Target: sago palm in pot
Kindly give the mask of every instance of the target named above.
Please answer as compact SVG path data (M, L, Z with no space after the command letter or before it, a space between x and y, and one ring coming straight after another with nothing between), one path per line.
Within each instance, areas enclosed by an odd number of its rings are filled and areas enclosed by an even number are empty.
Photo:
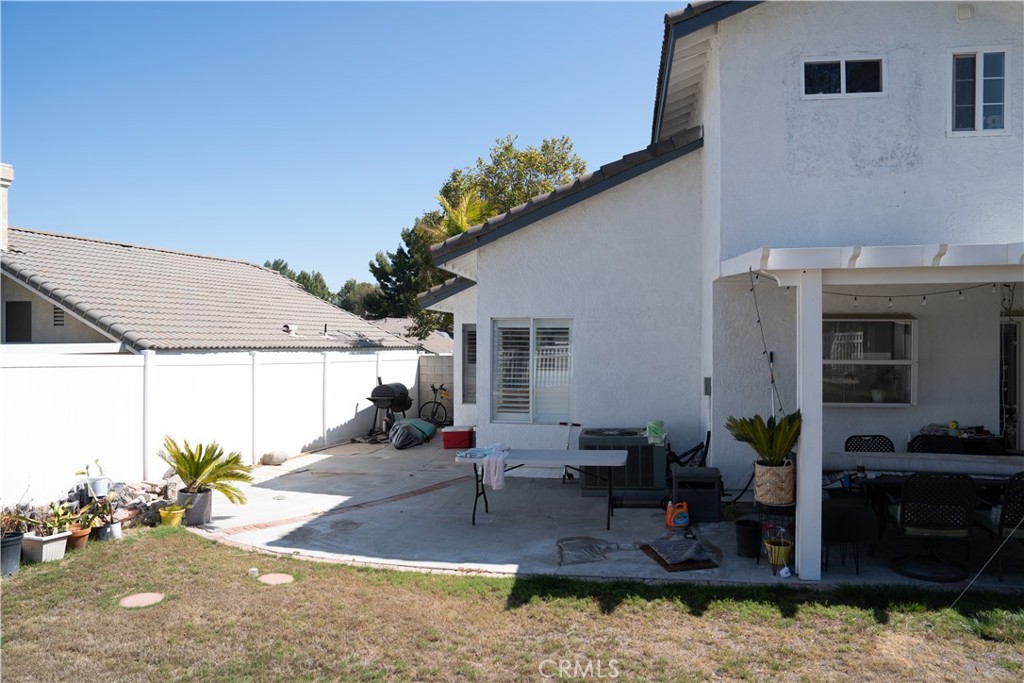
M789 457L799 437L801 425L801 413L797 411L777 419L773 416L766 421L759 415L749 418L728 417L725 426L735 439L751 446L758 457L755 463L755 500L766 505L790 505L795 498L795 491L792 462Z
M241 454L237 451L225 454L223 448L216 442L211 442L205 446L199 442L193 447L185 440L182 448L169 436L165 436L164 451L158 454L182 480L184 488L178 492L177 504L189 506L185 514L186 524L192 526L210 523L212 510L212 492L216 491L224 495L232 503L239 504L247 502L246 495L233 484L238 483L248 483L252 481L251 468L243 464Z

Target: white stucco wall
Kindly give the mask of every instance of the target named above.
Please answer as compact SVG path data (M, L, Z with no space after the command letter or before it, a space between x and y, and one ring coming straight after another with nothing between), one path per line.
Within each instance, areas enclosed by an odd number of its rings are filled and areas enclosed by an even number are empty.
M1022 127L1024 93L1021 42L1022 4L1018 2L974 3L976 19L960 23L955 20L956 3L771 2L747 10L720 23L720 65L722 258L727 258L760 246L829 246L855 244L976 243L1020 241L1024 221ZM954 137L947 135L953 50L982 47L1007 48L1008 135ZM879 96L847 96L830 99L802 99L802 57L854 57L858 55L883 57L886 94Z
M846 437L855 434L883 434L892 438L897 451L906 451L907 435L930 423L946 423L954 419L965 425L983 425L995 433L999 424L999 344L1000 298L986 287L968 291L962 303L955 293L929 297L927 306L921 307L918 298L899 299L897 295L940 290L944 287L919 285L881 288L859 287L859 305L855 310L849 297L824 295L824 314L909 314L917 320L917 390L914 406L824 406L823 425L823 451L842 451ZM753 450L734 440L723 427L728 415L769 414L769 377L748 278L741 276L715 283L715 344L713 464L722 469L725 488L742 488L752 472ZM775 376L786 412L795 409L796 296L763 276L755 288L769 350L775 352ZM883 294L895 296L893 309L886 307L886 299L873 299L864 295Z
M64 326L53 326L53 303L5 275L0 277L0 318L4 315L7 301L27 301L31 303L32 321L32 344L44 343L98 343L111 341L110 337L102 334L65 311ZM6 330L4 330L4 337L1 341L6 342Z
M500 441L517 447L564 447L567 429L559 426L500 424L491 423L490 372L492 361L491 320L498 318L568 318L572 319L573 363L572 396L574 421L590 427L642 426L652 419L664 419L674 444L681 445L702 438L701 413L703 406L700 353L701 244L699 239L701 154L698 150L482 247L478 253L480 278L476 288L478 308L478 444Z

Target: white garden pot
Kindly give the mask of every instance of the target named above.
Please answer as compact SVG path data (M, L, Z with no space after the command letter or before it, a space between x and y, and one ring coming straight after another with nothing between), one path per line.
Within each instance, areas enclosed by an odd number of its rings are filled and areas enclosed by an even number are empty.
M32 533L25 533L22 542L22 556L28 562L41 562L60 561L64 557L68 537L72 534L67 531L47 536L38 536Z

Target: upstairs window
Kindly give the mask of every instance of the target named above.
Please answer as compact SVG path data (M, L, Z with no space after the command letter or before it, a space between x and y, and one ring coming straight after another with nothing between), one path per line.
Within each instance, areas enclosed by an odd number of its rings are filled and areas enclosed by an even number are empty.
M880 58L842 58L827 60L805 60L803 66L803 95L809 97L826 97L857 94L883 93L883 64Z
M1005 130L1005 113L1006 53L1002 51L975 51L954 54L952 68L952 132L1001 132Z

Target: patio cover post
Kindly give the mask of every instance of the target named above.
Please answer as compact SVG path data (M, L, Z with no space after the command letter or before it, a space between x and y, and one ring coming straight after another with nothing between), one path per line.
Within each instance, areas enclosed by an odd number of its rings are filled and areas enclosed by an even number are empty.
M797 292L797 400L802 416L802 426L797 449L796 534L795 560L797 572L802 580L821 580L821 496L823 427L822 386L823 376L822 353L822 323L823 307L822 270L801 270Z

